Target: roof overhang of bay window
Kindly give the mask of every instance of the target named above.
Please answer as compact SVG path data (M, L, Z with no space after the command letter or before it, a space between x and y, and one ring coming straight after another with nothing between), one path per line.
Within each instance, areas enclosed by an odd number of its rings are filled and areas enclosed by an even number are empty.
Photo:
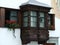
M33 5L42 7L51 8L48 4L46 4L39 2L35 0L30 0L25 3L21 4L21 6L28 5Z
M24 11L22 10L33 10L46 12L50 12L51 7L49 5L39 2L35 0L29 0L28 2L21 4L20 9L20 10Z

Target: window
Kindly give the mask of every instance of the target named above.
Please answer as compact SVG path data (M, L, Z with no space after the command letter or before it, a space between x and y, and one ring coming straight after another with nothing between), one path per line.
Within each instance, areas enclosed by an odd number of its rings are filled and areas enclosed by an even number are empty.
M54 30L55 28L55 23L54 14L49 14L48 17L48 24L49 30Z
M27 11L23 13L23 27L27 27L28 25L28 12Z
M60 0L57 0L57 4L59 9L60 9Z
M44 21L47 21L48 24L47 25L49 30L54 30L55 28L55 23L54 18L54 14L49 14L47 18L44 12L31 11L25 11L23 14L23 27L34 27L32 28L36 27L37 29L37 27L41 28L45 28L45 24L46 22ZM46 19L48 18L48 22Z
M31 27L36 27L37 25L37 15L35 11L31 11L30 14L31 18L30 16L31 23L30 21L31 24Z
M17 11L10 11L10 20L16 20L17 22Z
M43 29L44 25L44 14L45 13L41 12L39 14L39 27L42 27Z
M37 27L38 24L40 26L38 27L44 28L45 25L44 22L45 24L44 20L45 22L44 16L44 12L31 11L25 11L23 14L23 27L28 27L28 25L31 27ZM39 24L37 20L37 19L39 19ZM39 17L38 15L39 13Z
M12 10L6 9L5 12L5 24L6 24L6 20L15 20L17 24L18 19L17 21L17 19L18 11L14 10ZM5 25L5 26L6 26L7 25Z
M28 26L32 27L36 27L37 25L37 16L35 11L31 11L29 12L27 11L23 13L23 27L27 27L28 25L28 21L30 25ZM31 14L28 14L29 13Z
M6 10L5 13L5 20L16 20L17 22L17 14L18 12L14 10Z

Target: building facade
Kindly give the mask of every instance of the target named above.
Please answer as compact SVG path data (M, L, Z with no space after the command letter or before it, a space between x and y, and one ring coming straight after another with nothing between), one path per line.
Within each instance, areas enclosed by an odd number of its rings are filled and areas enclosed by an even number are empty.
M0 45L60 45L59 41L60 43L60 39L59 32L60 34L59 29L59 27L60 23L58 22L60 22L58 18L56 17L60 17L55 14L55 9L54 11L55 7L53 6L52 5L53 9L52 9L54 13L53 14L49 13L51 8L51 7L46 4L39 2L38 2L34 0L30 0L27 2L22 4L19 9L15 9L3 7L0 7L0 28L1 26L0 31ZM14 38L13 34L13 32L12 28L10 32L8 29L8 26L6 26L7 22L6 24L6 20L15 20L18 25L19 23L19 27L15 29L15 34L14 32L15 36Z

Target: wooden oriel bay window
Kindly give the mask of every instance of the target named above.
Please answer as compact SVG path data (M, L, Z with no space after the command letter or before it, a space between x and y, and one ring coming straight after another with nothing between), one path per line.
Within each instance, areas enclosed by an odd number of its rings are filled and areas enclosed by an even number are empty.
M26 44L30 42L31 41L38 41L39 44L45 43L49 38L48 24L48 12L49 12L51 8L39 6L27 4L28 5L22 5L20 8L21 13L20 11L21 15L21 24L20 22L21 26L21 34L22 44ZM44 33L43 34L43 32L44 32Z

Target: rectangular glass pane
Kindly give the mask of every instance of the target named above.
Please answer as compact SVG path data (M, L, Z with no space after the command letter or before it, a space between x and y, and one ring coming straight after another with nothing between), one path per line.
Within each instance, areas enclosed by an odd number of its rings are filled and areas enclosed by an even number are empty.
M60 9L60 0L58 0L57 4L59 9Z
M24 21L23 19L24 22L28 22L28 17L24 17Z
M40 18L40 27L44 27L44 18Z
M10 17L10 20L16 20L17 22L17 17Z
M30 14L32 16L37 16L37 15L35 11L31 11Z
M17 11L11 11L10 14L10 20L16 20L17 22Z
M44 13L42 12L40 12L40 17L44 17Z
M41 23L44 23L44 17L41 17L40 20Z
M17 16L17 11L11 11L10 14L10 16Z
M44 25L44 13L42 12L40 12L40 18L39 16L40 20L40 27L42 27L43 29Z
M28 11L24 12L23 16L28 16L28 12L26 12Z
M40 23L40 27L44 27L44 23Z
M23 27L27 27L28 25L28 12L27 11L23 13L23 23L24 21L23 26Z
M37 26L36 22L31 21L33 22L31 22L31 27L36 27Z
M23 24L23 27L27 27L28 25L27 21L26 23L25 21Z
M37 22L37 18L35 17L31 17L31 21Z

